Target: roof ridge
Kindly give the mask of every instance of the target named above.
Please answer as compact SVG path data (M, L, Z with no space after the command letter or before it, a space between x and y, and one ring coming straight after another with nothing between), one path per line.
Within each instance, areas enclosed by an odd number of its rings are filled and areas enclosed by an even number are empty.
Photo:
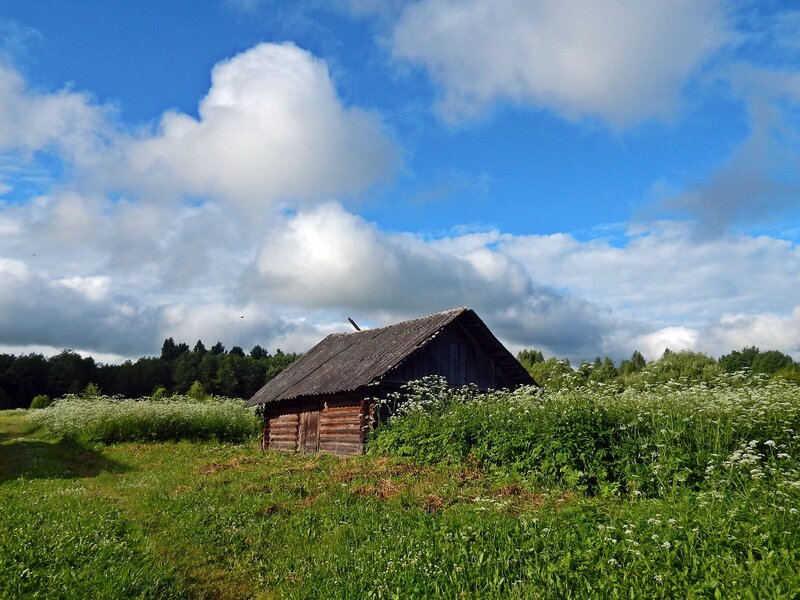
M460 313L471 309L465 307L458 307L430 314L422 317L418 317L385 325L378 327L359 330L361 331L346 332L342 332L346 335L350 335L369 332L374 332L385 329L394 328L394 327L406 325L415 321L423 321L435 317L451 313Z

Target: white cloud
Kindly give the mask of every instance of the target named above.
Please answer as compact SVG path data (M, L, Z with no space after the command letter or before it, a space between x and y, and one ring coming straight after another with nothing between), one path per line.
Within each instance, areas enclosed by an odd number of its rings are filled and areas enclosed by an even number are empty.
M643 232L631 230L621 245L605 240L582 242L566 234L507 237L502 250L525 266L533 279L545 285L568 289L578 295L592 299L600 305L612 307L619 317L666 325L680 324L694 328L730 312L785 312L794 306L796 298L795 282L800 281L800 249L786 241L765 236L730 235L708 240L698 240L693 235L692 225L685 223L660 223Z
M495 101L506 101L548 109L568 118L599 117L614 126L625 126L650 117L665 117L675 108L682 85L719 49L731 39L722 2L715 0L679 0L669 1L613 0L601 3L584 0L424 0L407 6L395 28L391 42L394 57L424 66L442 91L440 111L447 120L456 121L477 116Z
M165 336L192 343L196 339L233 345L303 350L332 330L347 331L346 316L353 316L360 324L379 325L460 305L472 306L513 350L527 346L576 360L606 354L623 358L637 348L653 359L666 347L699 349L716 355L750 344L797 353L799 311L794 284L800 279L800 251L790 243L766 237L725 237L698 243L687 225L674 224L632 234L621 246L601 240L582 242L568 236L509 236L498 232L458 234L433 240L406 233L388 233L332 202L276 219L261 238L241 234L240 222L212 203L175 210L68 194L3 211L7 233L0 241L0 347L65 346L124 356L155 353ZM150 226L169 221L169 229Z
M587 301L536 283L519 262L491 247L498 235L469 235L431 241L409 234L384 232L333 202L287 218L268 234L251 269L245 272L242 279L242 294L246 301L305 307L312 310L338 310L356 317L360 323L365 317L380 324L439 310L465 305L474 308L508 341L518 346L535 344L555 352L577 354L605 346L604 334L612 328L613 316Z
M107 276L97 276L89 277L73 276L60 279L54 281L55 284L71 290L81 294L91 301L97 302L107 300L110 290L111 278Z
M433 305L448 308L459 304L467 294L476 302L500 296L506 298L521 297L531 292L530 282L521 268L501 255L481 247L459 256L411 234L387 234L333 202L282 220L267 235L251 272L254 280L245 282L245 286L256 286L250 293L266 293L270 298L287 303L299 303L312 307L336 306L407 311Z
M199 106L199 120L173 111L165 114L157 133L143 132L133 138L110 121L112 111L93 102L88 95L65 90L51 94L29 90L23 78L10 67L0 68L0 152L11 152L15 161L44 149L67 163L78 177L26 203L0 205L0 347L57 347L91 348L108 356L134 356L150 351L169 335L208 339L216 335L227 344L281 343L285 349L297 349L315 335L325 316L306 322L289 307L279 314L271 307L249 305L234 298L231 290L255 252L253 232L272 222L280 205L301 205L337 194L356 193L390 173L397 163L398 151L376 115L343 104L337 96L325 63L291 44L263 44L217 65L212 73L212 87ZM247 219L240 219L230 211L231 204L242 208ZM182 202L185 196L205 196L204 202ZM114 190L129 190L123 197L107 195ZM175 195L176 202L162 201Z
M88 96L67 90L52 94L31 91L13 70L0 71L0 119L0 150L24 154L50 149L75 165L82 177L26 204L3 204L0 216L0 348L73 347L114 357L155 353L164 337L237 345L303 350L332 330L347 330L346 316L375 326L460 305L472 306L513 350L527 346L578 359L606 353L619 358L638 348L652 358L669 348L691 347L719 354L750 343L796 353L800 316L794 284L800 280L800 251L792 243L768 237L726 236L698 241L685 223L657 224L630 233L620 244L601 239L583 243L570 235L516 236L499 233L457 233L438 239L384 230L326 199L365 189L395 167L398 151L376 116L340 101L324 63L293 45L264 44L217 65L197 119L174 111L165 115L158 130L132 137L109 124L110 111L92 102ZM584 101L564 87L565 104L543 102L555 110L626 120L620 104ZM105 191L118 188L132 191L112 200ZM494 87L482 103L507 92ZM205 197L203 202L180 202L185 195ZM249 219L241 219L229 207L238 205ZM556 26L561 9L556 7L549 25ZM276 210L285 203L295 209L281 214ZM427 0L416 7L446 6ZM662 108L644 103L648 115ZM47 127L35 123L39 109ZM174 194L178 202L161 201Z
M700 342L701 346L712 351L719 348L738 349L755 344L763 350L778 349L793 356L796 360L800 358L800 304L793 308L790 314L756 313L725 314L716 322L711 324L705 333L705 339Z
M631 340L631 344L643 354L645 358L649 361L655 360L660 357L667 348L673 351L696 349L698 338L698 332L693 329L685 327L665 327L644 335L636 336Z
M325 63L292 44L263 43L213 67L211 88L199 106L199 120L180 112L165 112L157 131L125 142L111 160L97 166L98 176L104 177L109 188L123 182L128 188L153 195L173 194L199 196L232 203L246 210L250 218L273 210L282 203L292 205L333 195L359 193L377 181L390 175L398 163L398 152L377 115L355 107L345 107L338 98Z
M113 112L107 107L99 106L86 94L65 89L55 93L42 93L29 89L21 75L12 68L0 62L0 152L15 151L27 155L40 150L56 150L69 160L80 161L86 160L88 156L97 154L106 143L111 132L107 123Z
M107 298L105 292L98 296L85 281L81 283L78 278L52 280L31 265L18 260L1 259L0 264L0 344L22 346L38 345L55 347L68 346L127 355L131 349L142 349L150 346L157 322L157 311L153 307L140 305L136 297L117 292Z
M53 93L30 91L20 73L0 62L0 152L14 152L29 159L36 151L50 151L73 168L83 189L120 192L150 201L190 198L210 199L240 208L251 221L282 207L321 201L333 195L356 195L393 173L400 161L399 151L378 115L355 106L346 106L338 97L325 62L290 43L278 44L263 43L214 66L209 90L198 106L199 119L177 111L165 112L156 129L130 134L114 122L114 110L97 103L87 94L66 89Z

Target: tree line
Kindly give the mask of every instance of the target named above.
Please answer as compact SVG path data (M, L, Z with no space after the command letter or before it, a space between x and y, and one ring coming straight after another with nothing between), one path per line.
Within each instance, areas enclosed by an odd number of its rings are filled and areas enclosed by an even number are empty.
M227 350L219 341L208 350L200 339L191 349L187 343L177 343L171 337L164 340L159 357L144 357L117 365L98 364L92 357L83 357L69 349L47 359L41 354L13 355L0 353L0 409L27 408L35 397L44 395L53 399L69 394L82 394L90 385L92 392L134 398L154 395L207 393L230 397L249 398L268 381L297 359L299 354L282 352L279 348L273 355L257 344L247 354L239 345ZM685 380L691 382L710 382L720 373L747 370L784 377L800 384L800 365L789 356L777 350L762 351L754 345L730 352L716 360L700 352L666 350L658 360L648 363L638 350L618 364L609 357L584 361L575 369L567 359L545 358L541 350L529 349L520 350L517 358L539 384L551 388L582 385L591 381L612 382L628 387L646 383Z
M283 353L279 348L273 355L257 344L247 354L239 345L227 350L219 341L208 350L200 339L191 349L187 343L177 343L171 337L164 340L160 356L145 357L119 364L99 364L91 357L83 357L69 349L48 358L41 354L13 355L0 353L0 409L27 408L35 397L45 395L54 399L71 393L80 394L88 387L107 395L118 395L133 398L158 394L187 393L193 385L211 394L242 398L248 398L300 356L294 353Z
M618 365L609 357L597 357L592 361L583 361L577 368L573 368L568 359L560 359L553 357L546 359L541 351L533 349L524 349L518 353L517 359L526 368L537 383L549 388L576 387L593 381L606 383L615 382L625 387L635 387L648 383L662 383L672 380L693 383L710 382L720 374L744 371L782 377L800 384L800 363L795 362L792 357L777 350L762 351L756 345L727 353L717 360L703 353L690 351L674 352L667 348L660 358L648 363L637 349L629 359L622 360Z

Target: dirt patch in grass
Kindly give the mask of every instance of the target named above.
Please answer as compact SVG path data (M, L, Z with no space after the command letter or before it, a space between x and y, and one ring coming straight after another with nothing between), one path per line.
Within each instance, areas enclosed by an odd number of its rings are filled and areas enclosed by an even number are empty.
M348 483L358 478L386 478L399 477L411 475L417 475L423 472L422 467L407 463L398 463L384 457L367 461L361 460L343 462L343 468L332 476L333 483Z
M259 484L249 484L242 489L243 493L250 494L262 494L264 495L273 493L273 487L269 485Z
M307 472L316 470L319 466L320 463L319 459L314 458L301 465L289 467L284 470L284 473L291 474Z
M445 503L444 499L440 496L432 493L427 495L423 504L426 512L433 513L437 513L445 508Z
M502 498L509 499L512 503L512 507L519 509L530 507L541 508L545 503L545 498L538 494L515 483L511 483L500 487L493 490L493 494Z
M243 464L248 464L254 462L255 459L247 457L235 457L225 463L219 463L215 462L200 468L198 472L202 475L209 475L218 472L237 468Z
M286 503L282 502L273 502L267 504L259 511L261 515L266 517L270 517L290 512L290 507Z
M377 484L367 484L355 487L352 491L355 494L364 497L373 497L381 499L386 499L395 496L401 492L403 488L399 485L386 478L381 478Z

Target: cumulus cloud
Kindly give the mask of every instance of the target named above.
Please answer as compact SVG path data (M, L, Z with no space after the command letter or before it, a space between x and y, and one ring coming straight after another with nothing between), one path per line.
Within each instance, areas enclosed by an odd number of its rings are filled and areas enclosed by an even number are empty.
M49 151L74 169L86 189L123 194L156 201L187 198L211 200L237 207L251 220L282 207L320 201L333 195L356 195L394 172L400 161L399 151L377 113L344 104L338 97L326 63L294 45L264 43L217 64L211 72L211 87L198 106L198 118L174 110L164 113L154 131L146 128L134 134L117 126L113 108L96 103L90 95L68 89L52 93L30 90L19 72L0 62L0 152L14 152L29 158L39 151Z
M76 277L52 280L38 273L22 261L14 259L0 259L0 339L4 345L36 345L59 347L66 341L73 347L128 355L133 351L148 351L151 347L157 323L157 314L152 307L142 306L135 297L116 293L109 297L107 283L99 279L81 279Z
M718 355L749 343L796 353L798 313L795 284L800 278L800 252L792 244L766 237L736 236L698 242L687 225L669 224L649 232L631 232L624 244L600 240L583 242L566 235L515 236L494 232L455 234L436 239L384 230L332 202L280 217L260 238L217 239L214 232L229 231L236 238L239 221L210 204L174 211L166 206L150 215L155 222L171 218L169 233L152 235L143 246L134 204L122 202L113 205L73 194L48 198L0 214L0 298L0 343L4 347L63 345L126 356L157 352L162 338L220 340L229 347L254 345L302 351L332 330L347 331L346 316L353 316L361 325L376 326L460 305L472 306L513 351L529 346L576 360L607 354L619 359L638 349L653 359L666 347L699 349ZM210 239L206 253L193 242Z
M632 229L623 241L598 239L584 243L565 233L543 236L509 236L504 239L503 251L523 264L534 279L546 285L563 286L602 305L612 307L620 317L666 324L671 320L691 327L717 318L724 313L763 311L790 311L796 300L795 282L800 281L800 250L790 242L765 236L730 235L706 240L697 240L692 234L692 225L684 222L658 224L645 231Z
M719 348L740 349L746 346L756 345L763 350L778 349L791 355L796 359L800 358L800 304L788 314L781 314L766 312L726 314L707 328L700 346L712 352Z
M273 307L251 306L232 297L231 288L255 252L253 233L259 224L270 223L281 206L298 206L337 194L356 193L393 171L399 152L376 115L341 103L324 62L291 44L262 44L215 66L210 90L200 104L198 119L177 112L166 112L157 130L132 134L113 123L113 111L94 102L89 95L65 89L51 94L30 90L19 73L5 64L0 69L0 149L16 168L27 157L45 150L64 162L77 177L23 203L0 204L0 256L3 261L0 291L0 345L6 348L71 346L78 349L91 348L108 356L134 356L152 350L166 335L216 336L230 344L283 344L284 349L297 350L319 331L325 315L308 322L288 308L278 315ZM232 215L231 205L243 210Z
M715 0L678 0L670 2L616 0L600 3L583 0L467 0L424 0L407 6L396 25L390 42L394 57L425 67L441 91L440 113L451 122L476 117L495 101L506 101L547 109L570 119L596 116L619 128L647 118L667 116L676 106L682 84L731 39L722 2Z
M95 169L111 188L123 181L127 188L157 195L189 195L215 199L242 207L251 216L283 204L292 205L333 195L354 194L392 173L398 162L398 151L377 115L356 107L345 107L337 95L326 64L295 45L263 43L214 66L210 90L198 107L199 119L180 112L165 112L156 132L125 141L110 161L103 162Z
M717 332L727 314L758 316L768 312L785 316L796 307L795 281L800 280L800 252L792 243L768 237L732 236L697 242L688 223L664 223L646 232L631 230L625 242L602 240L583 242L564 234L545 236L514 236L495 232L459 234L432 240L405 233L387 233L333 202L286 217L264 240L252 265L243 272L239 291L242 302L301 307L311 312L329 310L365 318L378 324L460 305L473 306L511 347L535 346L557 354L580 358L604 353L620 358L637 349L654 359L667 347L675 350L693 348L720 354L731 349ZM764 335L764 346L790 350L786 337Z
M52 93L44 93L29 89L21 75L11 67L0 61L0 152L18 152L27 157L39 150L53 150L71 161L83 161L89 156L97 154L106 144L112 132L107 123L114 113L110 108L97 105L88 94L65 89Z
M685 223L659 224L644 231L630 231L621 244L600 239L584 243L569 235L513 236L501 232L455 233L434 239L403 232L388 232L327 199L360 191L391 172L397 163L398 151L376 115L341 102L324 63L291 44L263 44L217 65L197 118L177 112L166 113L157 128L133 135L114 126L112 111L69 89L50 94L30 90L14 70L0 71L0 150L21 155L50 150L72 164L82 177L21 204L3 204L0 210L0 348L70 347L116 356L134 356L156 352L164 337L248 346L304 350L328 332L345 329L348 314L366 325L380 325L460 305L472 306L513 350L526 346L577 359L606 353L620 359L637 347L653 359L666 347L692 347L719 354L748 343L796 353L798 311L794 283L800 279L800 254L794 244L772 238L726 235L698 241ZM518 99L577 115L596 114L613 121L620 105L581 103L564 90L561 109L523 89ZM447 4L426 0L407 9L405 21L424 8ZM498 87L477 100L491 101L508 92ZM559 7L547 23L558 23ZM531 19L523 6L519 20ZM650 104L647 115L662 110Z
M616 325L614 317L588 301L536 283L520 263L492 247L499 234L461 236L436 240L426 240L410 234L384 232L333 202L289 217L267 236L252 267L245 272L242 281L242 292L248 301L258 299L317 310L324 308L346 309L381 323L463 305L474 308L514 347L534 344L554 352L576 354L605 346L604 336Z
M48 349L56 351L65 346L112 360L155 353L163 339L170 336L188 342L201 338L210 343L220 340L227 345L278 347L291 351L304 351L314 339L328 331L323 317L313 321L301 319L291 308L241 302L230 293L247 262L236 239L218 239L218 231L236 232L237 222L213 206L187 207L177 211L172 207L148 207L126 202L110 203L68 192L0 212L0 314L0 350L24 352ZM170 221L169 231L150 226L150 220L158 224Z
M659 358L668 347L671 351L692 350L697 349L697 344L699 336L698 331L687 327L676 326L674 327L665 327L652 332L634 337L630 342L633 346L641 352L646 359L651 361Z
M412 234L388 234L332 202L292 216L279 223L267 236L259 251L252 273L261 288L273 298L286 302L297 302L313 307L337 305L361 308L382 307L389 309L418 310L421 305L458 306L464 295L464 286L470 286L473 296L488 294L492 296L517 297L530 293L530 282L519 267L496 253L487 253L480 247L464 256L458 257ZM432 303L431 294L437 295Z

